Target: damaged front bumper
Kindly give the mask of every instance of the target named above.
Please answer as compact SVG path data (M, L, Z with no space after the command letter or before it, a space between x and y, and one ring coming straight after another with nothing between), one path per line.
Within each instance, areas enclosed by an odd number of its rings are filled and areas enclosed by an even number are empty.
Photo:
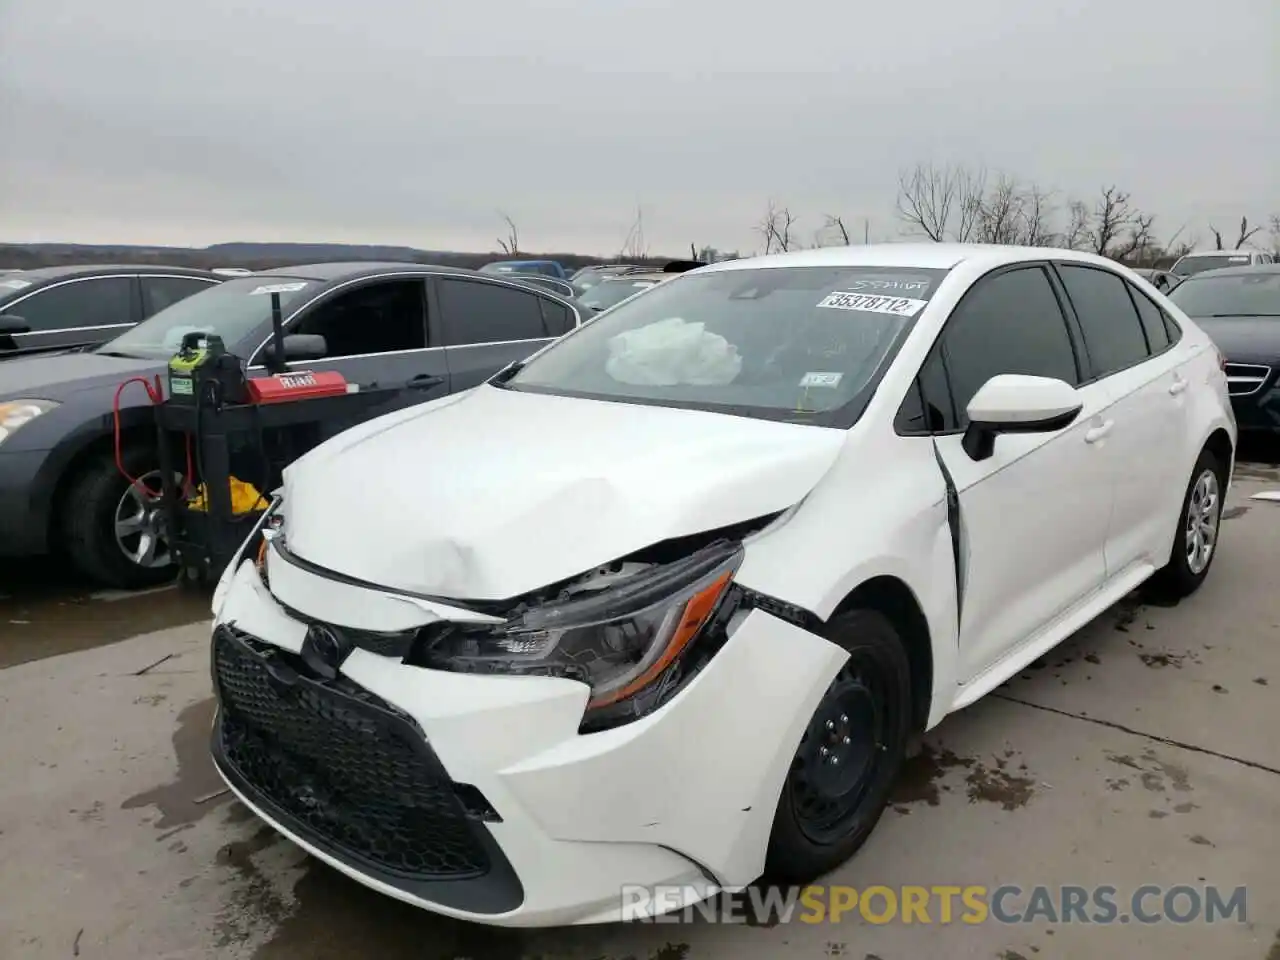
M234 792L263 819L322 860L374 889L424 908L459 918L506 926L542 926L622 920L624 887L679 884L692 900L744 886L759 877L779 791L805 724L847 654L826 640L757 608L735 614L722 648L673 698L643 717L601 732L579 732L590 692L584 683L555 677L465 674L411 666L371 645L354 649L327 680L302 657L308 626L320 622L358 631L405 630L457 613L420 599L329 579L278 559L268 550L267 585L251 558L228 570L217 601L212 668L220 706L212 745L217 768Z

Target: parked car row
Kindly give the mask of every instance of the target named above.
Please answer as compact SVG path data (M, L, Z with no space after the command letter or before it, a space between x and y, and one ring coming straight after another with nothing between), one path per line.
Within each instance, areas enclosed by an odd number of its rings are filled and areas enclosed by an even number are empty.
M948 716L992 691L1146 581L1179 598L1197 591L1212 569L1238 439L1220 350L1178 304L1123 266L1078 251L941 244L842 247L713 264L651 285L471 390L358 426L292 464L279 497L216 588L211 664L219 705L211 747L218 771L247 807L317 857L382 893L459 919L521 927L614 921L626 915L628 884L682 892L677 908L757 881L808 884L854 855L874 832L911 745Z
M474 271L399 263L326 263L236 277L163 276L135 267L131 273L85 271L63 284L47 276L21 289L10 287L25 321L39 317L41 330L73 328L75 319L119 320L132 314L107 314L108 306L149 304L151 316L135 326L111 324L115 336L96 348L52 352L0 362L0 554L20 556L61 550L91 578L116 586L136 588L173 575L159 509L121 476L115 460L113 406L118 386L130 378L160 374L188 332L215 333L248 372L261 371L271 331L269 291L281 293L288 357L311 370L339 370L350 383L405 385L393 400L368 412L372 416L470 388L580 324L588 312L566 297ZM124 467L134 476L158 489L159 466L147 396L140 388L120 396ZM201 284L203 290L160 309L159 298L174 280ZM80 331L62 345L81 344L89 334ZM101 302L87 294L101 282ZM80 299L72 303L61 294L69 289Z

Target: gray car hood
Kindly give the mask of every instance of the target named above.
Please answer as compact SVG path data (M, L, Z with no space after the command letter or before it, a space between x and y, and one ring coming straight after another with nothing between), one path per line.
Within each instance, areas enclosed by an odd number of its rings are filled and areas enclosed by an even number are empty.
M68 352L16 358L0 363L0 398L15 398L61 400L82 390L121 382L133 376L142 376L163 372L166 364L154 359L109 356L91 352Z

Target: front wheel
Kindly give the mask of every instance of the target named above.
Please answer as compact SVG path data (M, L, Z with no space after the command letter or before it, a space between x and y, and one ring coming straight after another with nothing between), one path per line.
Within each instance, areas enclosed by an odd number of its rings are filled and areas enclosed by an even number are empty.
M824 634L847 650L850 656L819 703L798 746L780 796L767 851L765 876L774 883L807 884L850 858L868 838L882 814L905 756L910 731L912 698L909 663L904 646L893 624L876 610L855 609L832 618Z
M86 463L71 482L63 504L62 544L70 560L87 576L104 585L127 589L151 586L171 580L175 572L158 494L162 482L157 455L148 447L125 448L122 458L125 468L142 483L142 487L131 485L118 470L113 456L103 456Z
M1158 590L1174 599L1186 597L1198 590L1206 578L1217 551L1226 483L1226 468L1210 450L1204 450L1197 461L1185 494L1169 563L1157 573L1154 581Z

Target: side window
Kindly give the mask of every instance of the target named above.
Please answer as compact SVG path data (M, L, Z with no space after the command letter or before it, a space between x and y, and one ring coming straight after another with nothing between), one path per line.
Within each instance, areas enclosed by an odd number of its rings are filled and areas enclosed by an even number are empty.
M1164 325L1169 336L1171 345L1178 343L1182 335L1182 330L1174 319L1166 311L1161 311Z
M325 336L328 358L421 349L426 347L426 312L424 283L420 278L378 282L340 294L323 301L289 326L287 333Z
M1136 308L1152 355L1166 350L1171 342L1169 333L1165 325L1163 311L1143 293L1131 284L1125 284Z
M479 281L444 278L440 280L440 304L445 326L445 345L454 346L547 338L548 334L544 325L540 297L532 293L501 285Z
M1065 264L1059 264L1059 271L1080 323L1095 375L1101 378L1146 360L1150 353L1141 321L1126 291L1124 279L1103 269Z
M927 364L923 374L929 407L936 408L944 429L960 429L968 425L966 407L977 391L992 377L1001 374L1018 374L1057 378L1072 384L1079 383L1076 360L1066 322L1049 280L1042 267L1015 269L978 282L959 304L947 322L942 338L945 372L940 364L934 373ZM952 401L949 410L944 394Z
M143 298L143 316L148 317L189 296L212 287L217 284L202 279L185 277L141 277Z
M939 348L935 345L899 410L895 422L897 432L904 435L948 432L957 429L958 421L954 408L949 384Z
M544 326L547 332L552 336L559 336L569 331L573 326L573 316L568 306L546 298L539 298Z
M132 277L107 277L98 279L70 282L35 293L12 308L12 313L23 318L33 331L48 331L73 328L131 324L132 320Z

